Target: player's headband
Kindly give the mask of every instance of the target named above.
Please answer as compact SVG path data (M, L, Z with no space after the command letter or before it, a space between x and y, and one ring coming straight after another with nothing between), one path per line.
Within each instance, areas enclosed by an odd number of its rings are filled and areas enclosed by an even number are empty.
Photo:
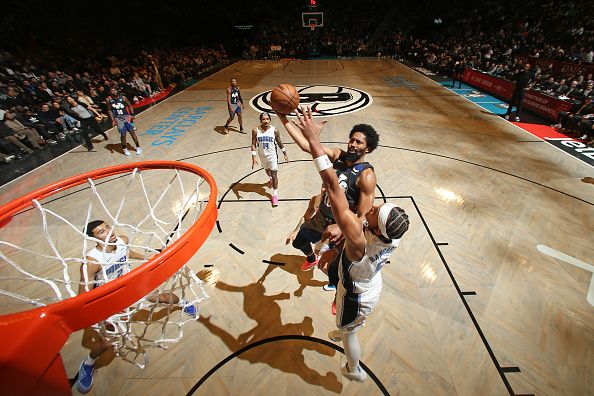
M386 229L386 225L389 215L391 211L395 206L395 205L389 203L385 203L380 207L378 217L378 226L380 230L382 235L386 238L391 239L388 235Z

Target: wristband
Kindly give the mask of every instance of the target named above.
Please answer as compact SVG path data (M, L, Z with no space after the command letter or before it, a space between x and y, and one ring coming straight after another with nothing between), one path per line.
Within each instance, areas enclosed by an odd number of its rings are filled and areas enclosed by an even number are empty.
M258 155L257 154L257 152L255 151L251 151L251 155L254 156Z
M313 160L318 172L321 172L325 170L333 167L332 163L329 159L327 155L323 155L319 157L318 157Z

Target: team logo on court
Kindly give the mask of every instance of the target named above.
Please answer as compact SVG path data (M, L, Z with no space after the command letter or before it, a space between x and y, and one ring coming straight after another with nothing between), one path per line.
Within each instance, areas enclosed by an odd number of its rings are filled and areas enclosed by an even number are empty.
M330 117L355 112L365 108L372 104L373 101L371 95L363 91L353 88L341 86L319 85L309 85L307 86L295 86L300 96L300 105L307 105L311 107L314 117ZM264 112L273 113L270 103L271 90L259 94L250 100L250 104L257 112Z

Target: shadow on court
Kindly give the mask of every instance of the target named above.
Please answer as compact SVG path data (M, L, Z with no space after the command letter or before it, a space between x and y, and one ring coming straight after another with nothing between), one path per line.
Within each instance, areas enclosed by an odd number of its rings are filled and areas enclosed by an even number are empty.
M160 321L172 314L173 312L181 310L181 307L177 306L166 306L166 307L152 311L146 310L141 310L135 313L132 319L135 322L147 323L147 326L158 327L163 326ZM94 345L100 343L102 339L101 335L94 328L86 328L83 333L81 344L83 347L90 350ZM111 348L99 356L95 364L96 369L107 366L113 361L116 356L115 349Z
M274 336L287 335L302 335L311 336L314 331L312 318L308 316L304 317L302 323L293 323L283 324L281 318L281 308L275 301L290 299L290 294L285 292L269 296L265 294L265 287L259 282L249 284L245 286L233 286L220 281L215 286L222 291L243 294L243 310L249 318L257 322L253 328L235 337L211 321L210 317L200 317L199 321L214 335L220 338L230 351L236 351L254 342ZM236 357L252 363L263 363L286 373L298 375L303 381L316 386L320 386L331 392L340 393L342 389L342 385L333 372L329 371L322 375L306 365L303 351L307 349L326 356L334 356L336 351L323 345L303 340L284 340L248 350Z
M122 155L124 155L123 149L120 142L116 143L111 143L104 146L106 150L107 150L111 153L118 153ZM127 142L127 147L130 152L134 152L135 151L135 147L131 145L131 144Z
M213 130L218 133L222 135L226 135L226 133L223 125L219 125L221 126L216 126Z
M269 274L276 269L279 269L289 273L295 275L300 286L293 294L297 297L301 297L305 288L308 287L316 287L320 288L326 284L327 282L315 280L313 279L315 268L307 271L302 271L301 266L305 260L305 256L276 254L269 259L273 262L283 263L286 265L279 265L269 264L267 268L257 282L262 284Z
M237 199L242 199L245 197L240 194L243 193L254 193L259 195L269 200L272 198L271 194L266 191L267 183L237 183L231 187L230 187Z
M227 134L223 125L218 125L220 126L216 126L212 129L216 132L222 135L227 135ZM228 127L229 133L234 132L240 134L245 135L245 132L241 132L239 128L232 126L230 126Z

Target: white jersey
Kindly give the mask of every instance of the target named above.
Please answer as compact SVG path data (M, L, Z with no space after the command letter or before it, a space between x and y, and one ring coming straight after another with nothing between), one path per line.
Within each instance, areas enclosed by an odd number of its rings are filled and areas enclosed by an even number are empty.
M365 228L366 247L364 256L358 261L350 261L343 250L339 263L339 281L336 298L337 310L336 322L337 327L349 330L353 330L364 324L366 319L373 311L379 300L382 288L381 268L387 263L390 254L399 246L400 240L394 240L386 244L375 235Z
M127 262L128 252L128 248L124 241L119 236L116 239L116 250L112 252L105 252L101 249L95 247L87 252L86 256L91 258L103 267L102 269L95 274L95 287L115 279L131 271L131 267Z
M275 127L269 124L269 128L265 131L262 131L258 126L256 129L257 133L256 138L256 144L258 152L260 158L269 158L272 156L276 158L277 154L276 145L275 131Z
M365 233L366 242L365 253L361 260L354 262L349 261L346 256L341 259L341 280L346 289L353 293L364 293L374 286L378 282L377 276L381 282L380 270L387 262L391 253L399 246L400 239L393 240L388 244L383 242L375 235L366 228Z

